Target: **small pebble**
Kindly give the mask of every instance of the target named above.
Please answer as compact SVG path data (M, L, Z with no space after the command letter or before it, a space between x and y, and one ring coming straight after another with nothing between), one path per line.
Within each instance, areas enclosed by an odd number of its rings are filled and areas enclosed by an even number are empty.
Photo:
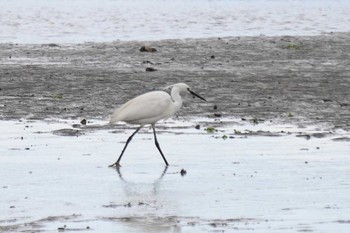
M180 172L181 176L185 176L187 173L188 172L184 169L180 169L182 170Z

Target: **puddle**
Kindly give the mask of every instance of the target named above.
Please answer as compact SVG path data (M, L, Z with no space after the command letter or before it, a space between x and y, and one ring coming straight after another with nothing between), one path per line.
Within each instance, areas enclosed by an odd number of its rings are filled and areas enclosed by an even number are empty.
M134 137L123 157L120 170L108 168L117 158L133 129L125 125L110 128L105 121L91 121L85 126L74 128L79 122L71 120L27 121L0 121L2 132L0 136L0 187L1 205L0 232L6 232L56 232L60 231L119 232L227 232L235 231L288 232L308 231L313 232L347 232L349 228L350 205L349 156L350 143L346 140L332 140L338 138L349 138L347 131L330 131L324 126L311 126L300 128L292 125L248 124L233 118L221 119L221 123L214 119L193 118L172 120L158 124L158 139L170 166L165 170L162 158L154 145L152 131L146 128ZM53 133L63 129L81 130L81 134L64 136ZM272 136L256 132L270 132L278 136ZM215 131L208 133L207 127L214 127ZM311 135L308 139L297 135ZM185 170L186 174L181 176L181 170ZM229 135L225 140L222 135Z

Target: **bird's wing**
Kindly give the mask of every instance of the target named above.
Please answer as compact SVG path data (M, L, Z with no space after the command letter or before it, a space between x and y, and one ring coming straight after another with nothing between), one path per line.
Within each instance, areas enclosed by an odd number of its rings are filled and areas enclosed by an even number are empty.
M111 124L119 121L123 121L131 123L135 123L144 124L140 122L147 122L147 120L152 121L152 119L158 119L154 121L156 121L165 117L166 114L169 107L172 103L171 97L165 92L161 91L154 91L138 96L124 104L113 113L111 120Z

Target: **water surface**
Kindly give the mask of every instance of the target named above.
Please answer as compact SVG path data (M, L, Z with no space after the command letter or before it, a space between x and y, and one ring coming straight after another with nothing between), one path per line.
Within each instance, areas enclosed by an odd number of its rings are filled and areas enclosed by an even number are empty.
M345 0L327 1L297 0L293 1L285 0L252 0L248 1L236 0L221 0L217 1L205 0L200 1L196 0L187 1L153 0L148 1L144 0L129 1L115 0L76 0L72 1L66 0L37 0L14 1L0 0L0 42L29 43L79 43L88 41L101 42L120 40L151 40L189 38L223 37L228 36L289 35L312 35L333 32L345 32L350 31L350 2Z

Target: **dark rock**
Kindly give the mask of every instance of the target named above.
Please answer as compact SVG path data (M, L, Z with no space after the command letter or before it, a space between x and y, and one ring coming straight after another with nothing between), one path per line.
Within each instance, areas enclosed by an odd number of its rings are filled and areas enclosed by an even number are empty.
M149 64L153 65L154 63L148 60L146 60L141 63L145 64Z
M147 46L143 46L140 48L140 52L157 52L157 50L155 48Z
M147 67L146 70L146 72L153 72L158 70L152 67Z
M46 44L43 46L52 47L59 47L59 45L54 43L48 43L50 44Z

